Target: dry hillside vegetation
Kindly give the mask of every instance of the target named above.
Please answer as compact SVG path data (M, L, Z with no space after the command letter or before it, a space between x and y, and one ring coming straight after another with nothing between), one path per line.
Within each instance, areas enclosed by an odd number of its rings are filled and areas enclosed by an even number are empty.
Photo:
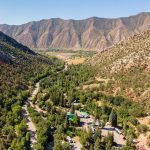
M86 58L82 57L76 57L73 59L68 59L67 62L68 65L75 64L73 65L81 64L85 62Z
M109 93L115 93L115 95L121 95L134 100L148 101L150 97L150 82L149 84L150 78L150 30L149 30L134 36L125 41L123 41L111 47L104 52L94 56L90 62L91 64L96 66L99 73L98 73L101 78L105 78L114 79L109 82L108 83L104 90L108 92Z

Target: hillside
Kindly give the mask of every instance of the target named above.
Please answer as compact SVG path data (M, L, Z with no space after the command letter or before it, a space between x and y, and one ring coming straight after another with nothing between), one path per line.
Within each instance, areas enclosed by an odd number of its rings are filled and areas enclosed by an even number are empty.
M28 48L17 42L13 39L0 32L0 150L8 149L10 146L14 149L17 149L17 146L21 146L21 149L28 149L29 143L29 138L25 138L27 134L27 127L21 115L21 107L27 98L29 94L29 86L31 86L37 81L50 73L55 65L61 64L62 63L55 58L47 58L43 56L37 54Z
M0 33L0 49L1 47L0 56L0 62L3 63L18 63L16 62L20 60L18 60L19 58L22 59L24 58L20 58L23 56L19 54L21 52L27 53L28 54L35 55L35 53L28 48L17 42L13 39L7 36L1 32ZM16 51L13 51L11 50L15 48L20 49L22 50L20 52L18 51L17 53L17 49Z
M22 25L5 25L7 24L0 25L0 31L1 31L17 40L19 42L31 48L46 49L66 49L81 50L79 49L88 50L96 50L101 51L110 46L121 41L126 39L130 36L133 36L134 34L142 32L150 27L150 13L141 13L134 16L124 18L110 19L101 18L93 17L88 19L82 20L65 20L57 18L53 19L37 21L30 22Z
M36 54L28 48L17 42L13 39L0 32L0 73L1 79L0 77L1 83L0 91L1 90L2 91L1 98L2 100L4 95L5 98L8 95L4 92L6 88L8 90L6 90L10 95L10 91L14 93L12 90L12 86L15 89L21 89L17 86L22 85L28 85L28 79L30 79L32 77L36 78L37 77L42 73L40 72L47 69L49 64L50 66L52 63L50 60L44 57L37 54Z
M97 67L99 72L98 74L99 78L101 78L110 79L110 80L103 90L108 93L111 94L109 93L116 95L121 95L128 98L133 100L140 101L147 104L148 107L150 103L148 101L150 97L150 85L148 81L150 80L150 74L149 76L150 70L150 30L149 30L139 34L138 34L109 48L104 52L97 55L93 57L91 61L90 61L92 65Z

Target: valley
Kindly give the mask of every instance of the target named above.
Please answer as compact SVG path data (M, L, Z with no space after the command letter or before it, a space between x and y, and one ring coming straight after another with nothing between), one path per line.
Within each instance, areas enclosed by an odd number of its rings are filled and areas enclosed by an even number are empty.
M81 142L83 147L83 144L86 148L87 147L86 143L88 139L84 139L86 140L84 142L82 138L83 131L85 135L86 134L84 129L86 129L87 135L93 127L92 126L92 122L95 123L95 119L91 119L96 117L96 112L92 113L92 109L93 111L95 106L96 107L95 111L97 111L102 108L103 108L103 105L110 111L113 104L113 109L114 107L117 112L120 111L124 111L120 109L124 109L124 105L120 106L120 102L119 102L115 104L115 99L117 99L116 103L120 99L123 104L123 100L129 108L126 109L131 109L128 105L127 100L124 100L120 97L114 97L114 102L109 102L112 104L110 105L108 100L112 101L113 97L106 96L100 95L103 93L93 93L91 96L96 97L99 95L100 97L96 99L96 100L91 97L88 95L87 98L90 98L90 102L85 102L88 100L82 101L80 101L84 98L80 99L78 96L83 96L93 91L87 90L85 93L81 90L74 91L73 98L76 101L71 103L71 110L70 110L69 101L70 97L71 96L63 97L64 94L61 95L61 91L67 93L65 92L65 88L69 93L66 95L70 95L68 89L72 81L69 83L65 81L66 79L61 78L61 74L55 74L55 75L42 80L40 86L41 84L42 91L41 89L39 94L38 92L37 99L35 102L40 107L48 111L50 116L51 111L50 108L53 109L55 108L55 113L56 111L58 116L59 112L63 109L64 116L68 111L72 112L74 109L74 113L79 119L80 117L79 122L74 122L70 121L69 120L68 125L64 121L60 123L60 127L62 126L66 128L65 129L65 130L61 129L61 134L59 132L60 129L55 131L54 138L54 149L61 145L62 144L57 145L57 143L61 143L62 140L63 142L62 147L67 146L67 149L69 149L69 145L67 141L65 137L68 136L72 137L72 139L75 139L74 144L69 143L75 147L79 147L78 146L79 144L76 146L76 142ZM100 130L102 133L102 135L107 137L107 133L106 131L110 129L110 131L115 130L111 127L107 127L107 124L105 127L105 123L107 123L105 119L103 120L101 115L100 119L101 118L100 122L102 123L100 126ZM85 119L81 117L80 116L80 110L83 109L90 114L91 114L92 118ZM115 141L120 139L119 134L115 131L114 131L115 135ZM131 120L126 124L130 125L132 121L137 118L129 115ZM132 131L137 128L136 125L132 125L128 130L130 129ZM103 104L101 105L96 105L96 101L100 102L98 101L100 100ZM57 91L56 93L60 92L57 96L54 92L53 90L53 86L55 87L55 91ZM64 84L62 83L68 83L68 85L62 87L60 86ZM138 104L132 104L133 105L134 111L136 111L134 107L134 105L137 105L139 108ZM126 142L123 140L123 144L124 146ZM98 130L96 126L94 131ZM106 102L102 100L100 99L104 99L107 101ZM108 113L104 112L104 116ZM73 89L72 85L72 90L77 87L75 86ZM74 68L67 66L69 67L68 69ZM81 139L76 141L77 137L79 139ZM74 77L69 75L71 78L73 78ZM75 131L72 130L73 126ZM97 112L97 115L101 113ZM94 132L95 135L98 132ZM69 70L64 70L66 72ZM58 138L57 141L55 138ZM130 103L129 101L129 105L131 105ZM80 136L80 132L82 133ZM124 132L122 136L125 134ZM65 123L65 126L63 124ZM91 106L93 105L94 107ZM77 91L77 95L76 94Z
M81 147L87 149L99 146L99 148L108 149L112 148L117 149L126 149L126 148L139 150L145 148L148 150L149 127L148 123L143 122L138 118L148 117L148 111L146 110L144 105L142 105L137 101L132 101L120 95L111 94L104 88L112 86L110 83L116 82L116 77L103 78L101 71L95 66L88 64L93 62L90 60L100 54L96 54L86 53L87 54L77 52L72 55L80 55L77 57L85 58L87 61L80 63L69 63L65 60L76 58L73 57L62 59L50 56L52 54L44 54L41 51L40 55L31 51L31 54L21 53L21 58L25 57L25 55L29 55L28 58L33 59L36 57L42 60L44 66L43 71L36 74L34 72L35 78L32 74L25 84L27 86L21 91L17 92L16 97L8 94L8 98L13 100L15 97L15 102L9 103L3 99L2 111L6 110L6 105L14 117L20 119L13 123L7 121L6 124L3 119L3 127L1 127L1 150L6 149L3 147L9 147L9 149L26 148L24 149L49 150L53 149L66 150L80 150ZM9 56L2 65L11 66L16 59L11 59ZM143 134L147 135L143 142ZM53 52L61 55L62 51L60 52ZM16 129L12 135L12 129ZM20 63L15 65L22 65L20 60ZM38 67L42 66L40 62ZM146 142L146 146L142 145ZM27 71L23 73L26 75ZM36 70L39 71L40 67ZM6 113L6 119L8 116ZM10 38L6 36L5 38Z
M85 63L85 61L86 61L96 54L98 52L94 51L85 51L79 50L81 51L65 50L56 50L58 49L54 50L56 49L48 50L41 50L33 49L34 51L46 56L53 56L59 58L57 59L61 59L67 63L65 64L73 65L71 64L76 64L74 65Z
M25 18L26 23L18 25L0 24L0 150L150 150L150 51L150 12L143 12L136 15L125 17L108 18L92 17L80 20L55 18L29 22ZM31 16L40 13L42 15L43 2ZM86 4L78 5L78 9L83 9L81 14L84 13L83 8ZM57 7L48 7L48 10L60 8L57 3ZM12 14L18 11L17 4ZM35 9L35 3L30 2L34 7L32 11ZM22 2L23 7L26 1ZM65 13L69 10L65 8ZM22 9L21 13L26 11ZM102 6L98 5L98 8Z

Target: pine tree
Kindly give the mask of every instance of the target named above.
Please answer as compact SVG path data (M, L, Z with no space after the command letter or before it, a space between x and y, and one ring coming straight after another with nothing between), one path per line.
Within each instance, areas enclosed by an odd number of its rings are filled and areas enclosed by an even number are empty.
M117 116L116 112L112 109L112 110L109 117L109 122L110 122L112 126L116 127L117 125Z
M73 105L72 103L71 110L70 112L73 114L75 113L74 103Z

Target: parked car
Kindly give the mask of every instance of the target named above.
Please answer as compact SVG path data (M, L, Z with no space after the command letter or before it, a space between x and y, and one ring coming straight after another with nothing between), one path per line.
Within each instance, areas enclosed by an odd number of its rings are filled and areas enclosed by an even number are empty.
M66 138L69 143L73 143L72 138L68 136L66 137L68 138Z

